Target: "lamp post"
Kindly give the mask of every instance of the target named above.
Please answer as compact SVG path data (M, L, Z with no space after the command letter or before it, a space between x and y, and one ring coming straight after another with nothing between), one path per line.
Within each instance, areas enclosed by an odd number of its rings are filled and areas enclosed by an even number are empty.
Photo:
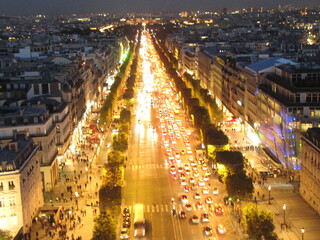
M86 167L85 169L86 171L87 183L88 181L88 172L89 170L87 166Z
M270 195L271 191L271 185L269 185L268 188L268 195L269 193L268 197L269 195L269 200L268 204L271 205L270 199L271 201L270 197L271 199L271 193Z
M284 204L283 207L284 212L282 213L284 213L283 216L283 223L286 227L285 211L286 209L286 204Z
M304 240L304 234L305 230L303 226L301 229L301 239Z
M75 198L76 196L75 200L76 204L76 208L78 211L78 201L79 193L77 192L75 192Z

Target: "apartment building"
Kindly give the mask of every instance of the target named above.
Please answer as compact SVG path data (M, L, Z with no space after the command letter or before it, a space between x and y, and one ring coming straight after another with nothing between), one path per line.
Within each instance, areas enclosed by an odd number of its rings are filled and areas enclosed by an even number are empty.
M39 208L43 206L43 190L40 169L40 158L38 153L39 146L30 138L26 138L25 133L19 134L16 135L17 139L5 143L1 141L0 160L0 229L9 231L12 236L16 236L18 232L27 233L32 224L32 220L37 216Z
M39 161L41 165L41 173L45 191L50 191L55 184L58 178L58 170L57 155L58 153L55 140L56 136L56 127L53 121L52 115L50 115L48 110L40 107L36 108L37 107L26 106L22 107L0 106L0 142L8 142L15 138L19 132L26 132L29 137L33 138L34 142L38 145L38 151Z

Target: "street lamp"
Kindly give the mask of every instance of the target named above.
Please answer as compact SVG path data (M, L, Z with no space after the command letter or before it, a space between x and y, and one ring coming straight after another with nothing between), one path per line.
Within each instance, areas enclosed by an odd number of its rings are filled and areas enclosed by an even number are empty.
M303 226L301 229L301 239L304 240L304 234L305 230Z
M286 208L286 204L284 204L283 207L284 213L283 218L283 222L286 227L285 213Z
M77 211L78 209L78 201L79 193L77 192L75 192L75 196L76 198L75 199L77 209L76 207Z
M268 188L269 200L268 204L271 205L270 199L271 200L270 198L271 196L270 197L271 189L271 185L269 185Z
M85 169L86 170L87 182L88 180L88 172L89 170L87 165Z

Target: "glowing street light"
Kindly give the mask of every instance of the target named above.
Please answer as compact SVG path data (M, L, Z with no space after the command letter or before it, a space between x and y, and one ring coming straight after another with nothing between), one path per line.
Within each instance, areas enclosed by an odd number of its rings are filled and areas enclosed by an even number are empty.
M286 226L285 212L286 208L286 204L284 204L283 207L284 212L283 219L284 225Z
M271 194L271 185L269 185L268 188L269 200L268 204L271 205L271 201L270 203L271 198L270 200Z
M304 240L304 238L305 228L303 226L301 229L301 239Z

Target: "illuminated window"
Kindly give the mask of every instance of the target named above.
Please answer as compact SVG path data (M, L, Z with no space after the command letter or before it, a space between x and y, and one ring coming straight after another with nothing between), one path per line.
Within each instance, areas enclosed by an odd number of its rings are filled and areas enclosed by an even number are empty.
M12 214L10 217L10 225L18 225L18 219L16 214Z
M16 197L14 196L9 196L9 205L11 206L15 206L16 204Z
M0 228L8 226L7 225L7 220L6 216L2 215L1 217L0 215Z
M0 197L0 207L5 207L5 198L4 197Z

